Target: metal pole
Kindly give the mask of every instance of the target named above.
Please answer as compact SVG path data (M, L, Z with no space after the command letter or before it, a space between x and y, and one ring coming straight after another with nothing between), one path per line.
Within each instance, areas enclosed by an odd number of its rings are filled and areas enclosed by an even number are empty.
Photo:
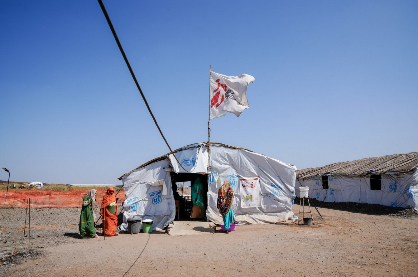
M102 226L104 239L104 241L106 236L105 233L105 211L106 207L102 209L103 211L103 217Z
M31 233L30 235L31 231L30 233L31 227L31 200L29 197L29 250L30 248L30 239Z
M303 196L303 219L304 217L304 202L305 198Z
M210 70L209 87L209 100L208 104L209 108L209 112L208 129L208 166L207 168L209 172L210 166L210 153L211 155L210 146L210 107L211 109L210 102L211 97L210 92L210 86L211 70L211 64L210 66Z
M6 200L7 198L8 191L9 185L10 175L10 171L6 168L1 168L5 171L8 172L8 177L9 175L8 180L8 182L6 190Z
M26 206L25 221L24 232L24 236L26 236L25 230L26 228L27 219L28 213L28 199L26 199Z

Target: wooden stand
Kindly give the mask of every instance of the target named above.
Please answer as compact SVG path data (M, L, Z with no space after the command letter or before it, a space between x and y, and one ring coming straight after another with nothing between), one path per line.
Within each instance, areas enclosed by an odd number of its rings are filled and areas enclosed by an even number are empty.
M302 197L304 198L300 198L300 206L302 206L302 212L301 211L300 207L299 209L299 212L298 225L302 224L300 223L301 221L303 225L311 225L312 223L313 222L313 218L310 205L309 198L310 197ZM309 208L309 213L307 210L306 213L307 213L309 217L305 217L305 199L307 199L308 204ZM311 219L310 222L311 224L306 224L304 221L305 218ZM302 219L300 216L301 214L302 213Z

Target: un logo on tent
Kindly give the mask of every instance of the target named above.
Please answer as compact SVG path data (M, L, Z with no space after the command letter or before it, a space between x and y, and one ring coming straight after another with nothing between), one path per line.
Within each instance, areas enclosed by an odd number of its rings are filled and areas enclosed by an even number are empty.
M150 198L152 198L151 203L154 205L158 204L162 202L161 191L162 190L159 190L149 193Z
M137 197L130 199L126 201L126 205L128 205L128 211L137 211L139 207L139 198Z
M389 184L389 188L390 192L396 192L397 188L397 183L396 181L394 182L390 182Z
M272 193L276 198L280 197L282 188L279 186L275 184L271 183Z
M188 158L182 160L181 164L184 166L188 167L189 166L195 166L196 162L196 158L194 157L190 159L186 159Z
M129 206L128 212L129 210L130 212L133 211L137 211L139 207L139 202L137 202Z

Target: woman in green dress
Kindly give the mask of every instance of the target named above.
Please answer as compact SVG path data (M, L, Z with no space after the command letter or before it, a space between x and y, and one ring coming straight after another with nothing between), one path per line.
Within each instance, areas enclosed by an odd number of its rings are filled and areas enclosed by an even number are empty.
M191 187L191 194L193 206L190 218L203 218L205 217L205 213L206 211L204 201L204 197L206 194L204 191L203 180L202 182L201 176L198 176L193 183Z
M94 222L94 215L92 206L95 201L96 194L96 190L92 189L84 196L83 201L80 217L79 229L81 237L86 238L97 238L98 236L95 229Z

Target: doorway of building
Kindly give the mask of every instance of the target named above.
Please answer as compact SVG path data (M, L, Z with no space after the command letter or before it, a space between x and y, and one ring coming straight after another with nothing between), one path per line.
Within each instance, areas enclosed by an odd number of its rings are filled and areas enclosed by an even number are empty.
M176 213L175 220L181 220L185 221L194 220L199 220L206 221L207 197L208 186L207 179L207 175L203 174L189 173L177 173L171 172L171 178L173 189L174 198L176 203ZM193 207L197 203L201 203L199 207ZM192 200L192 194L196 198ZM204 208L200 207L202 202Z

